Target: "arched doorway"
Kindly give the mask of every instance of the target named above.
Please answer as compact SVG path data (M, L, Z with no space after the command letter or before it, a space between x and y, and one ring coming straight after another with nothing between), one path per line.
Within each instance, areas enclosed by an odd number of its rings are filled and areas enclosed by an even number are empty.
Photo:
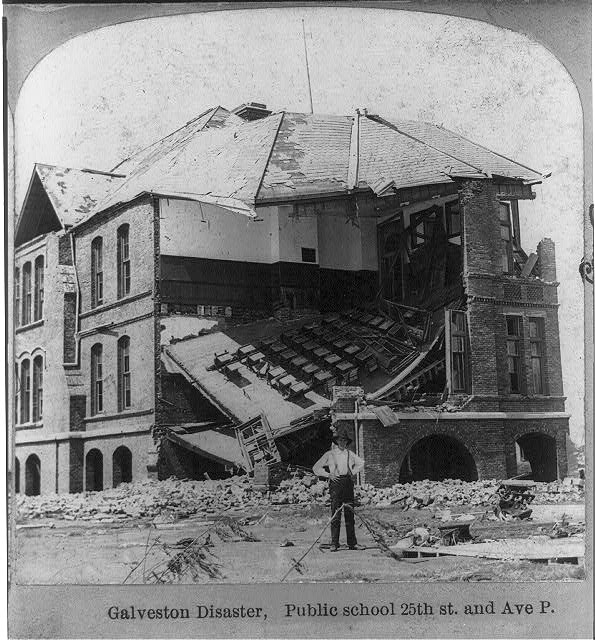
M85 465L85 491L99 491L103 490L103 455L98 449L92 449L86 454Z
M122 445L115 450L113 456L113 487L117 487L122 483L127 483L132 481L132 455L130 451L127 447Z
M41 481L41 467L40 460L37 455L33 454L26 459L25 474L25 494L28 496L40 495Z
M20 463L19 459L15 457L14 466L14 489L16 494L20 494Z
M404 483L427 479L431 480L458 479L465 481L472 481L478 479L477 469L473 457L466 447L456 439L450 436L442 434L434 434L423 438L414 444L406 456L402 464L399 476L399 482Z
M558 476L557 461L557 451L555 438L551 436L541 433L529 433L522 436L517 439L517 470L527 470L534 481L547 482L556 480Z

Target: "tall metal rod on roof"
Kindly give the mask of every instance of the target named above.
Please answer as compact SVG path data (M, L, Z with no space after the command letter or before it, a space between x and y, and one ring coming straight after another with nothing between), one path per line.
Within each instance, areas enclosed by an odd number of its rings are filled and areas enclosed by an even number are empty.
M313 114L313 105L310 75L308 57L306 39L305 28L305 24L304 19L302 19L303 35L306 69L308 86L310 107L310 113Z

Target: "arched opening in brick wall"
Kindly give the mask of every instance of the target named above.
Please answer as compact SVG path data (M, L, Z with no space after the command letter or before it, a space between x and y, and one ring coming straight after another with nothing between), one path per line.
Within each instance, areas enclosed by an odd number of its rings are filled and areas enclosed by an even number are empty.
M117 487L122 483L128 483L132 481L132 456L131 452L127 447L122 445L115 450L113 454L113 487Z
M556 441L554 437L541 433L533 433L524 434L516 440L516 445L517 471L525 474L535 481L549 482L557 479L558 473Z
M20 494L20 463L19 459L15 456L14 467L14 489L16 494Z
M25 465L25 493L27 496L40 495L41 481L41 465L40 460L37 455L31 454L27 459Z
M446 479L459 479L465 481L472 481L478 479L477 469L473 457L467 448L455 438L442 434L434 434L423 438L415 443L405 457L401 466L399 477L399 482L404 483L426 479L440 481Z
M85 491L99 491L103 490L103 455L98 449L91 449L87 454L85 460Z

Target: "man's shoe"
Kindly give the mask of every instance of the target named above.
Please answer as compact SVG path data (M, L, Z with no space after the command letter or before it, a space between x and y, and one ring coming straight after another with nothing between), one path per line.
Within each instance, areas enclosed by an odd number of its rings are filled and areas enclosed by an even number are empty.
M355 545L351 545L349 546L349 550L361 550L364 548L356 544Z
M339 545L335 544L331 544L330 549L331 552L337 552L339 549Z

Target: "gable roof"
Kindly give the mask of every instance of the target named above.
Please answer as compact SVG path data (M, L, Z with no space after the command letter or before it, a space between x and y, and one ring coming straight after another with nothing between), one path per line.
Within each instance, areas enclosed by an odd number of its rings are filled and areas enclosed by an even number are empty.
M115 174L95 171L87 169L74 169L42 164L35 164L26 197L15 229L15 243L20 244L44 232L72 226L94 213L98 204L123 180L123 176Z

